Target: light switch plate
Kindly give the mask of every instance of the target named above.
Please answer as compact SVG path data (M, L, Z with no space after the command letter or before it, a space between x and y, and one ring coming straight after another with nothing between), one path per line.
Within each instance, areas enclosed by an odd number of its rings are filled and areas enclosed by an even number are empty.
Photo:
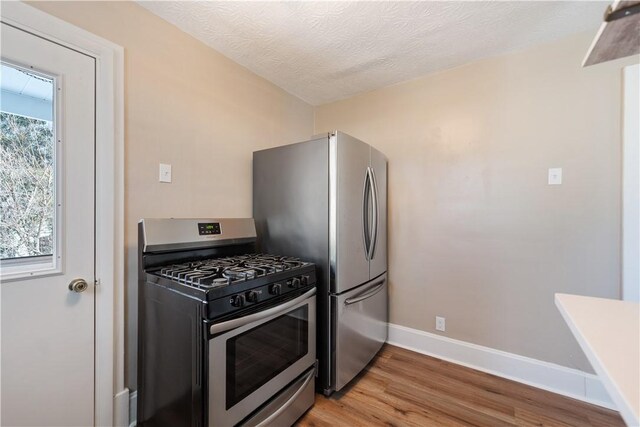
M562 184L562 168L549 168L548 173L548 185L558 185Z
M169 164L164 164L160 163L159 166L159 181L163 183L170 183L172 182L171 169L171 165Z

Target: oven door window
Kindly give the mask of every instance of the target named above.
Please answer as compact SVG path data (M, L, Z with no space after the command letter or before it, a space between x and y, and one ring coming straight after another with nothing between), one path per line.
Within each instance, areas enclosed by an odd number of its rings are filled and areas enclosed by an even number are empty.
M308 342L308 304L288 313L231 338L226 341L226 406L227 410L256 390L307 354L309 349Z

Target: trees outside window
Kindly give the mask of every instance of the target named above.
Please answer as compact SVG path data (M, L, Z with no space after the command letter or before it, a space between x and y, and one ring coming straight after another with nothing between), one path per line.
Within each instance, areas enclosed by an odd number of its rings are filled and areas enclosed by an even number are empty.
M53 254L54 205L55 201L54 184L54 139L52 122L1 112L0 121L0 258L5 259L49 255Z

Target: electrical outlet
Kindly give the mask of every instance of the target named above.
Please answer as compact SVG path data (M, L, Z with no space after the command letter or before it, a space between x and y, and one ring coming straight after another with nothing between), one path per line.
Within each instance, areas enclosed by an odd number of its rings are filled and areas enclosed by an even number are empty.
M435 317L436 321L436 325L435 326L437 331L445 331L445 318L443 317L437 316Z

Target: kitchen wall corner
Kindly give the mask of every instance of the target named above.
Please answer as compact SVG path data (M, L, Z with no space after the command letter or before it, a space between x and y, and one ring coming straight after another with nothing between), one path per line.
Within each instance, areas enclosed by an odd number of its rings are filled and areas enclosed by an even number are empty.
M589 32L515 53L487 59L315 108L315 133L338 128L372 145L388 155L390 319L391 323L589 372L591 368L554 305L554 293L561 292L612 298L620 298L621 262L621 68L638 60L637 56L585 68L580 64L594 33ZM564 168L563 185L547 185L548 168ZM435 316L446 317L446 332L435 331Z
M56 2L28 2L33 6L124 47L125 51L125 170L126 320L127 324L126 349L126 385L132 391L136 389L137 273L137 221L144 217L250 217L252 213L251 198L251 153L255 150L307 139L313 130L313 108L309 105L229 59L133 2L60 1ZM172 184L160 183L158 179L158 167L160 163L172 164Z

